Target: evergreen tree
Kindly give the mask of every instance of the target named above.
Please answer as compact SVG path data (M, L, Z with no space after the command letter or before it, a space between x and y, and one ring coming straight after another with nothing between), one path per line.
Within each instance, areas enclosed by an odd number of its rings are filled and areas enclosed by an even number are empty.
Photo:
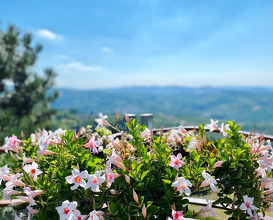
M41 44L32 45L32 35L29 33L21 33L15 26L10 25L5 33L0 30L0 142L2 142L3 137L16 133L17 135L22 131L27 134L34 131L38 127L45 127L47 122L54 113L54 110L50 109L50 103L57 99L58 93L51 89L54 85L54 78L56 77L56 73L50 68L45 69L43 76L38 75L34 70L34 65L42 48Z

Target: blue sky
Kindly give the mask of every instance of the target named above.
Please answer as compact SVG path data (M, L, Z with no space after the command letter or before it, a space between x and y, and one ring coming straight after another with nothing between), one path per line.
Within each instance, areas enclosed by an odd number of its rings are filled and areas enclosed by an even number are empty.
M273 0L258 1L254 0L243 1L233 0L198 0L194 1L186 0L60 0L16 0L10 1L0 0L0 10L1 30L6 29L8 23L16 24L21 31L31 31L36 42L42 43L44 47L35 68L40 73L44 67L52 67L58 72L57 86L74 88L87 89L129 86L141 86L158 85L163 86L172 85L191 86L195 87L202 86L273 86Z

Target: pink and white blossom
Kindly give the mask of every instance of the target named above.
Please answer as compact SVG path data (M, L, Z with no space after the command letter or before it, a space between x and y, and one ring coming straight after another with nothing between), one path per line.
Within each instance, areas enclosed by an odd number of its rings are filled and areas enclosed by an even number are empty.
M9 150L15 150L19 148L19 146L20 140L16 137L18 136L12 135L12 137L6 137L4 141L5 141L5 144L3 146L5 150L6 154L8 151Z
M26 158L25 153L23 153L23 164L31 163L35 160L31 158Z
M206 128L207 126L210 130L209 131L211 132L217 130L219 130L217 123L218 123L218 120L214 121L215 120L211 119L211 123L210 124L206 124Z
M111 126L105 119L109 118L108 117L107 115L104 115L100 113L99 116L99 118L97 119L95 119L95 121L98 125L97 124L97 128L104 126Z
M225 161L226 160L222 161L219 161L214 164L213 167L214 168L220 167Z
M41 194L42 192L42 190L36 190L32 191L29 187L24 187L24 192L27 196L28 197L24 196L18 196L16 197L22 200L30 203L30 206L36 205L36 204L33 198L36 196Z
M205 170L203 170L202 175L205 180L202 183L200 187L203 187L210 186L213 191L217 191L217 187L214 185L217 185L217 183L215 179L214 178L213 179L211 175L205 172Z
M103 176L99 176L101 175L101 171L96 171L95 174L91 175L88 174L87 177L88 181L85 188L87 188L85 189L92 188L90 189L94 192L100 192L99 185L105 181L105 177Z
M34 181L37 179L38 175L42 174L43 173L42 171L38 169L38 165L37 163L33 161L31 165L25 165L23 168L24 171L28 173L29 173L29 175L33 177Z
M151 130L147 128L146 127L144 131L140 133L140 137L143 138L145 138L147 141L151 136Z
M99 211L93 210L93 211L89 213L89 217L88 220L103 220L104 219L102 215L105 213L101 211Z
M253 202L254 198L250 197L249 197L246 195L243 196L244 203L241 204L239 208L244 211L248 211L246 212L250 215L249 216L253 217L252 210L258 210L258 208L257 207L253 205Z
M19 179L17 178L19 178L24 174L20 173L16 173L18 174L11 174L13 175L9 176L9 180L8 181L5 185L7 186L5 187L16 186L24 186L25 184Z
M171 160L169 164L169 166L174 167L178 172L179 168L180 167L184 164L186 163L181 160L182 158L182 156L180 152L177 156L173 155L171 155Z
M85 147L90 149L90 151L91 151L95 154L99 153L98 152L98 149L97 149L100 145L99 141L95 141L95 136L92 136L87 144L85 144Z
M172 214L173 220L184 220L183 211L178 211L172 210Z
M186 195L189 196L191 193L191 191L189 187L192 187L192 183L191 185L190 181L187 180L183 177L179 177L178 180L172 183L172 187L177 187L178 191L179 191L180 195L183 194L184 191Z
M195 151L199 146L199 142L195 137L191 137L191 139L188 145L187 150L190 151L194 149Z
M221 124L220 133L223 133L223 136L226 137L228 135L226 131L229 130L230 132L229 124L226 124L226 125L223 123Z
M86 187L86 181L83 179L87 178L88 172L85 170L81 172L75 168L72 171L72 175L68 176L65 178L68 183L70 184L74 184L71 188L71 190L75 190L76 189L80 186L84 188Z
M75 211L77 206L77 202L73 201L75 202L70 202L67 200L63 202L61 206L55 208L59 214L60 220L72 219L74 216L75 215L74 212Z
M207 205L208 206L206 206L200 210L198 216L203 217L209 217L211 216L207 215L207 212L210 212L212 216L216 217L217 216L213 210L212 209L212 203L206 196Z
M107 186L109 189L114 181L114 179L118 178L118 177L121 175L117 173L113 173L112 169L110 167L106 167L106 172L105 174L106 178Z

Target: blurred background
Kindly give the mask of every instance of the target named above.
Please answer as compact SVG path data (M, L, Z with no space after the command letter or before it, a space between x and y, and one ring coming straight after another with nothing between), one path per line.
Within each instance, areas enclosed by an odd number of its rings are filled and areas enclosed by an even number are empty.
M259 1L222 1L218 0L202 1L171 0L167 1L153 0L85 0L81 1L65 0L32 0L22 1L18 0L8 1L0 0L0 143L13 133L20 136L22 130L26 136L33 132L39 127L53 130L60 127L64 129L77 129L90 124L94 126L94 120L100 112L109 116L112 121L116 112L137 114L149 112L154 114L154 128L184 125L197 125L201 123L209 123L210 118L226 121L232 120L240 124L243 130L273 134L273 125L273 2L269 0Z

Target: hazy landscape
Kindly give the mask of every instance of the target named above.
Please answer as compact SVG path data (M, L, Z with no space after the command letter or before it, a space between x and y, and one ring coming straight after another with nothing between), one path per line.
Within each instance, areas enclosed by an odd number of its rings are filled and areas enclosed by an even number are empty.
M113 115L118 111L122 113L137 113L137 114L149 112L155 114L154 123L154 127L169 126L177 126L181 123L185 125L196 125L200 123L208 123L210 118L226 121L231 120L236 122L243 126L244 130L261 132L265 132L269 134L273 134L273 105L272 101L273 93L273 88L245 87L202 87L198 88L178 87L157 87L130 87L111 89L89 90L59 89L60 94L58 99L52 105L52 107L64 112L75 114L86 120L95 116L101 112L109 115Z

